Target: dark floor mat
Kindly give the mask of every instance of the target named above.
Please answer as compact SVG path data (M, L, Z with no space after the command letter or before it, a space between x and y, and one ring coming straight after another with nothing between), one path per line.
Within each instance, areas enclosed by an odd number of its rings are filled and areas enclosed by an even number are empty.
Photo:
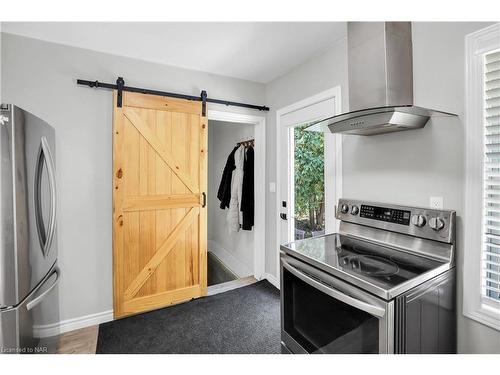
M279 290L265 280L251 285L223 293L194 300L189 302L111 322L100 325L96 352L101 354L114 353L226 353L271 354L280 353L280 307Z

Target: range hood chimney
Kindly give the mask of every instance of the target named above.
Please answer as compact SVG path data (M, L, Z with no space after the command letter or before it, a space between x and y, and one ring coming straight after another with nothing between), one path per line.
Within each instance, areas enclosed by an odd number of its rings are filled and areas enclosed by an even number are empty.
M431 116L435 114L450 115L454 114L413 106L412 34L410 22L348 22L347 29L349 106L350 112L334 116L330 118L313 123L307 130L364 135L373 135L398 131L415 129L424 127Z

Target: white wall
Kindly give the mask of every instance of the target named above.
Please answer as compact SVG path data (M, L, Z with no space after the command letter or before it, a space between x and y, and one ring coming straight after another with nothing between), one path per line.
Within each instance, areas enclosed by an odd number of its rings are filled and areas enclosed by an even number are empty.
M212 97L252 103L264 103L264 86L256 83L160 65L36 40L3 33L2 48L2 92L4 101L17 104L47 121L56 129L57 171L59 194L58 246L62 278L60 286L61 304L61 319L65 320L112 310L112 199L112 97L111 92L76 86L76 78L115 82L117 75L123 76L128 85L196 95L203 89Z
M208 250L213 252L234 272L241 277L253 275L254 255L254 231L245 231L233 232L229 231L226 219L228 209L220 210L220 202L217 198L217 192L228 155L233 149L238 141L254 138L254 125L249 124L209 121L209 152L208 171L209 175L208 182Z
M458 275L458 351L464 353L477 353L500 352L500 333L462 316L462 272L463 252L468 250L462 248L463 239L462 220L464 201L464 129L465 55L465 35L488 25L484 23L417 23L413 23L414 95L416 105L457 113L459 118L433 118L424 129L372 137L344 136L343 145L343 197L422 206L429 205L429 196L444 196L444 207L457 210L458 218L458 257L457 261ZM343 108L346 108L347 60L345 43L338 43L332 50L310 61L291 73L269 84L266 89L267 103L274 110L338 84L342 85ZM275 231L271 228L268 232L267 272L275 273L276 246L273 241ZM269 195L268 218L268 227L273 226L277 215L274 196ZM269 123L268 148L272 151L275 142L274 115L270 114ZM268 163L268 181L275 181L275 160Z

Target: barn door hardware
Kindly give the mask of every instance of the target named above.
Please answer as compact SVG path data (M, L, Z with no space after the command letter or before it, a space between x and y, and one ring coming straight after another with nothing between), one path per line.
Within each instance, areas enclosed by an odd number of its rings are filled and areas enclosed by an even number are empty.
M118 108L122 107L122 95L124 84L125 83L123 77L118 77L117 81L116 79L117 93L117 106Z
M123 77L118 77L116 84L104 83L96 80L94 81L77 79L77 84L91 87L92 88L98 88L116 90L118 91L117 100L117 106L121 108L123 98L122 93L125 91L139 93L183 99L202 102L202 115L206 117L206 103L211 103L220 104L228 106L234 106L258 110L261 111L269 111L269 107L231 101L209 98L205 90L201 91L200 96L187 95L156 90L134 87L130 86L126 86Z
M202 90L200 95L202 103L202 116L205 117L206 115L206 110L207 92L204 90Z

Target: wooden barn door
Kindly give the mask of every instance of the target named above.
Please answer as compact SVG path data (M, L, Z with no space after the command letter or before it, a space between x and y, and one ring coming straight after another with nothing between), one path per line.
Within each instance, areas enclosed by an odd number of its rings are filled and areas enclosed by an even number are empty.
M207 285L207 256L207 209L204 205L207 181L207 118L201 115L201 102L182 100L142 94L123 92L123 106L117 108L115 91L113 127L113 259L114 297L114 317L118 318L206 295Z

